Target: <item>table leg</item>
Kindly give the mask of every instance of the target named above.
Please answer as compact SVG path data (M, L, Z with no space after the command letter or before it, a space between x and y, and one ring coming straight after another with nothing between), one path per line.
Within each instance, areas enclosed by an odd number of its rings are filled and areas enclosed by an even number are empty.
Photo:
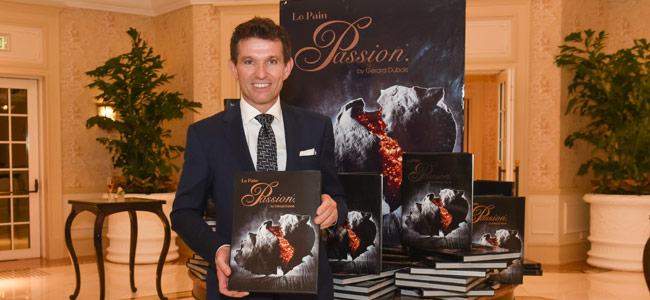
M171 235L170 230L170 226L169 222L162 209L162 204L156 211L156 213L162 221L165 233L163 246L158 263L156 273L156 283L157 291L159 298L163 300L168 300L164 296L162 291L161 284L162 272L165 260L169 249L170 243L170 237Z
M76 284L75 289L73 295L70 295L70 299L72 300L76 299L79 294L80 288L80 276L79 263L76 254L74 250L73 245L71 238L71 227L73 220L79 212L75 211L73 207L70 213L66 220L64 232L66 245L74 267L75 272Z
M102 230L105 216L101 209L97 214L95 221L94 228L94 243L96 255L100 287L100 300L104 300L105 296L105 275L102 246Z
M128 210L130 221L131 230L130 243L129 263L130 283L132 292L135 293L137 290L135 286L134 277L134 263L135 259L136 249L138 230L137 215L135 211Z

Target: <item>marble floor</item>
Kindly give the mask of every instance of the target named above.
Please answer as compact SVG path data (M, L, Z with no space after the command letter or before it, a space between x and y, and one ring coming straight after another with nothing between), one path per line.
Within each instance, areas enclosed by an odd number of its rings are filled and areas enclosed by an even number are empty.
M570 299L583 300L605 300L609 299L632 300L650 300L650 296L642 273L615 272L593 268L582 262L559 266L543 266L543 276L524 277L524 284L515 288L515 299L522 300ZM0 299L67 300L75 288L75 278L73 266L66 260L50 261L39 259L0 262ZM129 291L128 265L106 263L106 299L115 300L129 299L148 300L157 299L155 287L155 265L136 265L135 273L137 292L133 294ZM170 300L181 299L191 299L192 282L184 265L185 259L181 258L175 262L167 263L164 268L162 282L163 291ZM99 299L99 285L96 265L92 258L84 258L80 266L82 276L80 294L78 299Z

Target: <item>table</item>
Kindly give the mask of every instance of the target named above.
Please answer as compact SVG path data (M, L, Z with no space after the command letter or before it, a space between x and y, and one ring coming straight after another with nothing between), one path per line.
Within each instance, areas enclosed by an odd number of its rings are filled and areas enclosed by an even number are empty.
M161 284L162 271L166 256L169 249L170 241L170 227L169 222L163 211L162 206L166 201L160 200L137 198L115 199L117 200L100 199L78 200L69 200L68 203L72 205L71 211L66 221L65 228L65 235L66 245L74 265L76 278L76 285L74 294L69 297L73 300L79 295L80 285L80 275L79 264L73 246L71 236L71 226L74 219L78 214L84 211L89 211L95 215L94 232L94 245L96 254L100 285L100 300L103 300L105 295L105 276L103 256L102 237L102 231L104 220L108 215L119 212L128 212L131 223L130 252L129 263L130 281L131 291L136 292L134 280L134 270L135 252L137 240L137 218L136 211L148 211L158 215L163 224L165 233L163 245L157 266L156 275L156 287L159 298L166 300L162 293Z

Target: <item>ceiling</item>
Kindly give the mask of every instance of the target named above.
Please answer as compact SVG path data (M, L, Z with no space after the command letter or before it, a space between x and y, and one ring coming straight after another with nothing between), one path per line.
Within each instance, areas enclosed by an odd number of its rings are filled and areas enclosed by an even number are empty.
M272 3L278 1L258 0L168 0L7 0L13 2L44 5L60 7L71 7L91 9L151 16L155 16L184 7L197 4L209 4L224 3L229 4L252 3Z

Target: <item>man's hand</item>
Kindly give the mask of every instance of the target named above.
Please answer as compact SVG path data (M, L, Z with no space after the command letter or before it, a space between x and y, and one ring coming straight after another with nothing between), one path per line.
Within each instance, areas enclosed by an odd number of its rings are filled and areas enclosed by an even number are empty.
M316 213L317 215L314 221L315 224L320 225L320 229L325 229L335 224L338 218L337 203L327 194L321 194L321 205L317 209Z
M231 270L229 266L230 250L230 246L224 246L219 248L216 254L215 260L216 264L216 271L219 283L219 291L220 293L229 297L234 297L239 298L247 296L249 293L247 292L231 291L227 289L229 277L231 273Z

